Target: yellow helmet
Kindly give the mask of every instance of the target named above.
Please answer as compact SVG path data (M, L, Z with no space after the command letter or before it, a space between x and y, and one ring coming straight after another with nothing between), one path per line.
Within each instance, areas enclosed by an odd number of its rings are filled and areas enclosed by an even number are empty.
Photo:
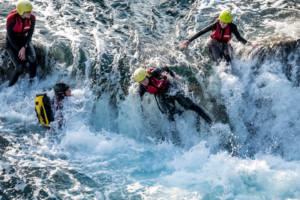
M19 15L23 15L24 12L28 12L32 10L33 8L32 4L28 1L27 0L24 0L20 1L17 5L17 11Z
M230 11L225 11L221 13L219 17L219 20L222 22L227 23L231 23L232 21L233 16L232 15Z
M134 75L134 79L138 82L140 82L145 79L146 75L147 77L151 77L150 76L144 68L139 68L135 70Z

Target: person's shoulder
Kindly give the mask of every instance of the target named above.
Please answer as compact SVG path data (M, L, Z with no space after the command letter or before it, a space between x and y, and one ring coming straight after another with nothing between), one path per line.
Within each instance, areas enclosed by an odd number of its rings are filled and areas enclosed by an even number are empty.
M165 67L159 67L161 68L157 68L155 69L153 68L149 69L149 73L148 71L149 75L150 75L157 78L158 77L159 77L161 73L164 68Z
M149 73L155 70L154 68L150 68L145 71L148 73Z
M8 15L6 23L6 30L12 23L12 27L15 22L16 18L15 14L11 14L9 15Z
M7 22L14 22L16 17L16 14L11 12L7 17Z
M237 25L233 23L231 23L229 24L231 28L237 28Z
M36 20L36 16L33 14L31 14L31 16L30 20L35 22Z

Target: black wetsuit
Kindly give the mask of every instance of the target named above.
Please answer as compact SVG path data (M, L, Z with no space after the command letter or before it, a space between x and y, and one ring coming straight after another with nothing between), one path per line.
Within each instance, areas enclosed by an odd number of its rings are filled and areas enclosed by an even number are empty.
M169 120L174 121L174 115L176 114L180 114L180 111L176 109L175 105L175 101L176 101L183 107L187 110L192 110L194 111L204 119L208 124L212 124L212 121L208 114L199 106L194 103L189 97L185 96L184 92L179 86L176 82L172 82L168 80L167 84L163 91L159 92L161 93L156 93L155 95L159 100L159 107L163 113L167 114ZM162 73L164 72L168 72L172 77L176 77L173 71L171 71L169 67L164 67L153 70L149 74L151 75L150 80L152 76L153 77L157 79L162 79ZM139 92L141 97L147 92L147 88L140 84ZM149 80L149 84L153 83Z
M210 40L209 45L209 50L212 55L214 62L215 60L218 64L221 59L224 56L227 62L229 62L231 61L230 56L232 49L230 43L224 44L222 44L216 41ZM197 33L189 39L187 40L190 42L191 42L200 36L210 31L215 31L217 28L217 24L220 22L218 21L204 28ZM244 44L252 44L249 42L241 36L238 30L236 25L232 23L227 24L230 28L230 34L233 33L236 37L238 41Z
M14 15L16 16L10 15L9 15L7 19L7 23L6 46L7 51L13 62L16 68L13 72L10 78L9 82L9 86L10 86L14 85L16 81L17 81L20 74L22 74L23 70L24 67L27 62L29 62L29 68L30 80L36 76L36 71L37 67L36 62L36 54L33 46L31 42L32 36L34 31L35 23L35 18L34 14L30 19L31 24L30 27L29 31L23 36L21 36L13 31L13 28L18 21L18 18L22 20L22 21L24 25L25 20L29 20L29 19L22 18L17 14ZM19 57L18 54L22 47L25 47L25 54L26 60L22 61Z

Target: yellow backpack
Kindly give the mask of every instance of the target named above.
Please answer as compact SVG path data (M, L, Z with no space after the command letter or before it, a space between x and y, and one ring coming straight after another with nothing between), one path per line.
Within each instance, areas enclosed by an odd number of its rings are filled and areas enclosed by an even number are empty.
M50 124L50 122L54 121L54 116L52 111L51 106L50 98L48 97L46 93L44 94L40 94L36 95L36 97L34 101L35 103L35 109L38 119L40 123L46 126Z

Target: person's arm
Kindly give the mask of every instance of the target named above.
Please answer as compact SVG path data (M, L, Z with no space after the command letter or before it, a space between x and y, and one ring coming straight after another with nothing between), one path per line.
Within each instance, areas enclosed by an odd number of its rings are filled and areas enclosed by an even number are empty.
M154 70L149 73L151 76L158 77L162 74L160 73L167 72L173 77L175 77L175 74L169 67L165 66L166 67L161 67Z
M200 36L208 32L209 31L215 30L216 28L216 23L219 23L217 22L214 23L208 26L201 30L189 39L186 41L181 43L180 47L178 48L181 50L188 47L191 42Z
M168 67L166 66L161 68L160 69L160 73L167 72L168 73L174 78L176 74Z
M24 47L27 48L29 43L31 42L33 33L34 31L36 19L34 15L31 17L31 23L30 30L28 32L27 36L25 38ZM26 18L25 20L27 20Z
M19 47L14 37L12 36L14 35L13 30L14 23L12 21L7 27L7 36L9 41L13 48L19 52L21 48Z
M251 42L248 41L241 36L238 30L236 25L234 24L230 24L231 27L230 27L232 31L232 32L236 37L238 41L244 44L248 44L251 45Z
M219 22L216 22L204 28L197 33L189 39L188 40L189 44L191 42L202 35L208 32L216 29L216 24Z
M151 75L155 77L157 77L161 75L161 73L166 72L170 74L171 76L172 77L179 81L181 81L181 77L174 73L169 67L165 66L166 67L162 67L154 70L150 72Z

